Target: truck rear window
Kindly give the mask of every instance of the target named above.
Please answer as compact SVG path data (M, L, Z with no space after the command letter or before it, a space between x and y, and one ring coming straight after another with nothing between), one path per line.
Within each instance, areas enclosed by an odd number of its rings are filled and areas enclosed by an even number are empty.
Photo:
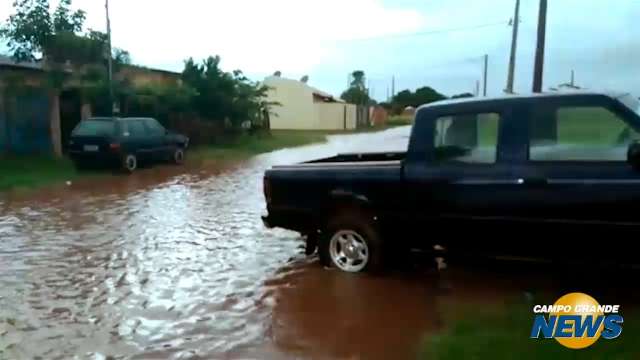
M479 114L465 114L441 117L436 120L434 137L434 155L436 161L445 162L452 161L470 163L495 163L497 154L498 132L500 115L495 113L481 113Z
M80 122L72 132L73 135L82 136L110 136L115 134L115 124L113 121L95 120L86 120Z

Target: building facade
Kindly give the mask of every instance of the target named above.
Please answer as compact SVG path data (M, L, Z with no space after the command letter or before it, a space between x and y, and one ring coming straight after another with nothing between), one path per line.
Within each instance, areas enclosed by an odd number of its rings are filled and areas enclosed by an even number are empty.
M348 104L327 93L309 86L306 82L289 79L274 75L266 78L263 83L270 88L268 92L268 101L280 104L271 107L270 124L271 129L304 130L352 130L357 128L357 107L352 104Z

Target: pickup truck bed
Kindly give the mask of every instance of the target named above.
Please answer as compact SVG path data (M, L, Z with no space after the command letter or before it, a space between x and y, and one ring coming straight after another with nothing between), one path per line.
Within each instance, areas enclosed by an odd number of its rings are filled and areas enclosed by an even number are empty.
M314 160L305 162L304 164L313 164L344 163L346 162L351 163L373 162L388 161L399 161L404 160L406 156L406 152L378 152L376 153L351 153L339 154L332 157Z

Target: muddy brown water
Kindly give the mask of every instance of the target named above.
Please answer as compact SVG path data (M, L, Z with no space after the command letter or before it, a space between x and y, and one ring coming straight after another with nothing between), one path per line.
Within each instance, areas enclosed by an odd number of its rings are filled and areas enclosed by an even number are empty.
M134 174L52 188L24 196L4 195L0 199L0 356L51 359L82 358L333 359L384 359L415 358L423 338L444 328L443 307L455 302L499 303L512 296L521 296L539 284L546 284L551 276L529 275L529 282L515 276L467 269L448 269L446 275L427 265L415 271L402 271L382 277L354 276L322 268L314 258L305 258L299 235L281 229L265 230L259 218L263 211L262 172L271 165L292 163L350 151L403 150L407 143L408 127L375 134L332 136L327 144L275 151L223 169L157 167Z

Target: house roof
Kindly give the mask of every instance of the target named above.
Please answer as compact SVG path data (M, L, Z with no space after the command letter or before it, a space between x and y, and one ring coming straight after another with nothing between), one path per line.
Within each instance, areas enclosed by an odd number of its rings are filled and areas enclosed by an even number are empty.
M15 61L12 57L4 55L0 55L0 67L10 67L28 69L42 71L43 67L41 62L33 62L29 61L23 62L19 62Z
M264 81L266 83L270 83L277 82L294 84L306 88L311 91L313 95L327 99L331 101L338 102L345 102L337 97L331 94L311 86L304 82L279 76L267 76Z

